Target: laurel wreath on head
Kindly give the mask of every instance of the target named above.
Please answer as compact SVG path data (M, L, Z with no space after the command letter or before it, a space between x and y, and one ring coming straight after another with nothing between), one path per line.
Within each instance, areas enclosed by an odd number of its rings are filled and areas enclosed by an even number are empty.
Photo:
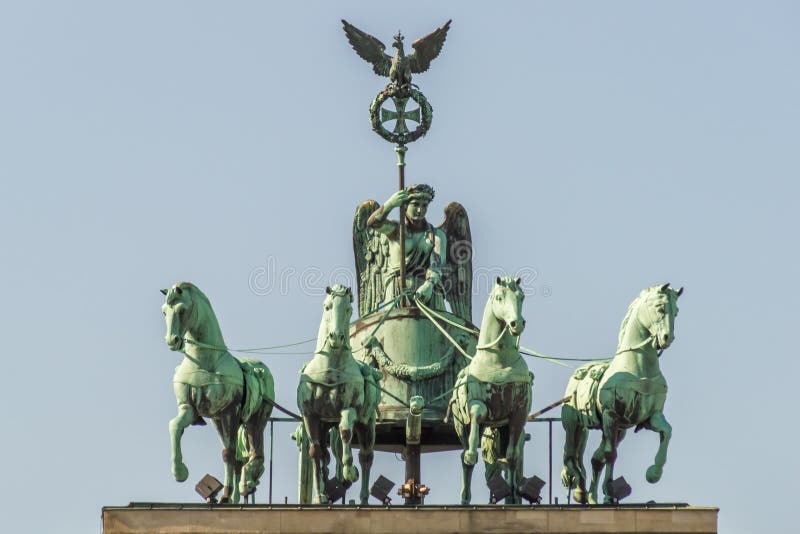
M404 145L414 141L425 135L431 126L432 118L432 107L421 92L413 88L401 88L394 85L389 85L375 97L370 106L370 120L373 131L389 142ZM419 105L421 114L421 122L415 130L404 133L395 133L385 128L381 122L380 111L385 101L392 97L411 98Z

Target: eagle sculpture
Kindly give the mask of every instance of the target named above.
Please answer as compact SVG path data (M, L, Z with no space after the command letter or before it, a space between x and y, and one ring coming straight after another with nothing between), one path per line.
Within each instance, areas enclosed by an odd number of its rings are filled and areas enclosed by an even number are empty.
M451 21L450 19L441 27L429 34L416 40L412 43L413 53L406 56L403 47L403 37L399 30L392 45L397 50L394 57L385 53L385 45L375 37L360 30L346 21L342 20L344 30L352 47L360 57L373 65L374 72L381 76L388 76L392 85L405 90L411 86L412 73L422 73L428 69L432 60L438 56L443 46Z

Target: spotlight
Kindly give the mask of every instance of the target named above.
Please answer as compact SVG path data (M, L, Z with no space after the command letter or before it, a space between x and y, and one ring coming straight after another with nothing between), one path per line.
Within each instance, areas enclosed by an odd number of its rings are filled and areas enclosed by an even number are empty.
M518 488L519 494L531 504L535 502L540 505L541 501L541 491L546 482L535 475L529 478L524 478Z
M335 476L326 482L325 487L325 493L328 498L329 503L334 503L344 498L346 494L346 488Z
M631 486L626 481L621 475L620 477L610 482L608 486L608 495L613 499L616 504L618 504L620 500L625 498L631 494L632 490Z
M512 489L500 473L487 482L487 485L490 491L490 503L495 504L512 494Z
M217 479L209 474L207 474L196 484L195 488L196 492L202 496L207 503L212 504L217 502L216 496L223 488L223 484Z
M386 506L390 505L391 501L389 495L395 484L385 477L381 475L372 486L370 490L370 494L381 502Z

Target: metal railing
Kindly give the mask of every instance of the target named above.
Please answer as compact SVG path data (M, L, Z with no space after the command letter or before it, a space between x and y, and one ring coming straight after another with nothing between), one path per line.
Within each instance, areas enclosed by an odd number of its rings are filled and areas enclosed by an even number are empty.
M561 418L555 417L538 417L528 420L528 422L541 423L547 423L548 427L548 503L553 505L553 422L561 422ZM296 419L291 417L269 417L270 438L269 459L269 485L268 504L273 504L273 461L274 439L274 423L296 423L301 422ZM542 410L539 414L546 410Z

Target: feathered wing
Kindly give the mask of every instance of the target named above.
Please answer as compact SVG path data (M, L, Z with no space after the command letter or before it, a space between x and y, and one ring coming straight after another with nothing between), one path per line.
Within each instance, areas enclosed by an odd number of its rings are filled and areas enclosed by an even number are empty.
M371 214L381 206L374 200L367 200L359 205L356 210L353 225L353 243L357 277L358 281L358 304L359 316L364 316L375 309L382 301L384 292L383 277L383 272L388 254L388 244L384 235L367 227L367 222Z
M462 205L456 202L451 202L445 208L444 213L445 219L439 227L445 234L447 239L446 261L442 268L442 281L445 291L445 296L454 314L468 321L472 322L472 262L473 250L468 216L466 211Z
M389 72L391 65L391 56L385 54L385 45L379 40L373 36L362 31L346 21L342 18L343 27L346 35L352 47L360 57L373 65L373 69L375 73L381 76L389 76Z
M438 56L444 44L448 30L452 21L448 20L444 25L431 33L414 41L412 45L414 52L408 57L410 66L412 73L422 73L428 69L432 60Z

